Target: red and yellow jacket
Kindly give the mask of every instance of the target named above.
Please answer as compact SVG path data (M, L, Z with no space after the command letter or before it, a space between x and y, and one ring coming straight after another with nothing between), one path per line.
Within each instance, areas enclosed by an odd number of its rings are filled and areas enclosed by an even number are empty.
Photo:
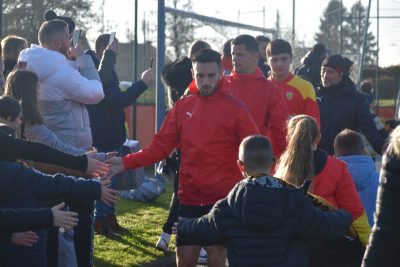
M328 156L326 163L321 172L314 176L312 184L312 193L323 198L337 208L341 208L351 213L353 220L353 228L357 233L361 241L364 245L368 244L369 235L371 230L368 220L361 201L356 190L354 183L345 163L333 157Z
M316 101L316 95L312 84L304 80L297 76L293 75L290 72L289 75L285 80L279 81L273 79L271 74L268 79L272 81L276 85L279 87L285 96L285 98L289 112L289 115L292 116L303 114L308 115L316 119L319 125L320 119L319 107Z
M178 194L180 203L194 206L212 205L218 200L224 198L237 182L243 179L236 162L238 155L239 146L243 138L255 134L260 134L248 110L242 102L225 94L223 89L229 86L229 82L222 78L215 93L210 96L201 96L197 91L186 97L180 99L168 113L158 134L155 135L150 145L139 152L127 155L123 159L125 169L147 166L166 158L175 147L180 146L181 152L180 178Z
M266 135L269 135L274 147L274 154L279 157L286 147L286 121L289 115L286 103L283 95L279 89L271 81L267 80L259 68L257 68L254 74L239 74L234 71L226 78L231 81L231 85L229 88L229 94L234 96L243 101L247 106L256 124L261 132Z

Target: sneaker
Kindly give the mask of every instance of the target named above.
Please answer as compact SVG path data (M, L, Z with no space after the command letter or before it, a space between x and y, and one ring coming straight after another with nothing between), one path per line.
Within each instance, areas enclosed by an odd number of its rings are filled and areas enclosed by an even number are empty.
M156 248L163 251L164 253L168 253L169 251L168 247L170 242L171 236L170 234L163 232L158 240L156 244Z
M123 227L118 223L117 218L115 214L110 214L106 216L108 217L107 218L108 222L111 229L112 230L116 233L121 235L122 234L130 233L128 229Z
M202 247L200 251L199 258L198 256L197 264L206 264L207 262L207 254L206 250Z
M106 218L103 219L96 219L94 225L94 229L95 233L99 234L111 239L121 239L121 236L113 231L110 226Z

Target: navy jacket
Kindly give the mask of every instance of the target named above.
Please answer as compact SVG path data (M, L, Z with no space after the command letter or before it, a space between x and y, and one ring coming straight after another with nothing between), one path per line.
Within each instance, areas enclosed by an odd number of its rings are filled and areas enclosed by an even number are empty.
M309 265L306 250L309 243L305 240L315 238L334 239L339 238L348 228L352 221L351 215L345 211L340 210L325 212L315 207L307 197L303 188L298 188L284 186L280 188L275 188L255 183L251 180L246 179L238 183L231 191L225 199L218 201L208 215L195 219L183 219L178 225L178 235L182 235L186 239L191 240L193 244L208 245L225 242L228 250L228 259L230 266L245 266L304 267Z
M354 85L349 78L345 78L338 84L328 88L320 87L317 93L317 99L320 111L321 133L321 140L319 147L325 150L330 155L334 155L334 149L333 147L334 139L338 133L347 128L364 134L375 151L379 154L385 141L381 138L371 115L368 102L364 95L356 90Z
M68 177L62 174L50 175L46 175L25 167L20 164L0 161L0 209L15 208L40 208L46 205L47 201L61 201L65 199L78 200L93 200L101 198L101 185L96 181L92 180L78 179L74 177ZM37 243L32 247L15 246L10 243L10 235L2 235L0 239L0 266L46 266L46 255L45 251L46 241L46 236L44 231L38 231L39 239ZM28 219L25 224L29 224L30 220ZM34 222L33 227L37 227Z
M380 176L376 206L376 212L374 218L374 226L373 226L369 244L367 247L362 266L365 267L385 267L400 266L400 180L400 155L394 151L394 146L399 146L398 141L391 144L388 148L382 160L382 168Z
M98 69L103 86L105 97L97 104L87 106L90 117L91 131L92 129L93 146L96 147L99 151L106 152L113 151L118 149L122 146L126 139L125 118L124 108L132 104L147 88L146 84L142 81L134 83L124 92L122 92L119 86L119 80L115 70L116 58L116 54L110 50L106 50L100 63L96 55L93 51L87 51L86 53L90 55Z

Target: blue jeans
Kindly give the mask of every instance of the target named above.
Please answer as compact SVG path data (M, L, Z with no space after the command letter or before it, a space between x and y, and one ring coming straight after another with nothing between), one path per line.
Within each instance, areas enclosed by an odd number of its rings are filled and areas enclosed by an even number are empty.
M113 204L110 206L100 200L97 200L95 204L95 218L96 220L100 220L106 218L108 215L116 213L115 212L115 205ZM116 176L113 176L111 182L110 188L114 189L115 188ZM117 156L122 156L122 147L121 147L114 152L117 152Z

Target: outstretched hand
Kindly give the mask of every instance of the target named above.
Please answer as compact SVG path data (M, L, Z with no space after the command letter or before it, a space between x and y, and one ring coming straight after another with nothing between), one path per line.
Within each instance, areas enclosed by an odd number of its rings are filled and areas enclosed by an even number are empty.
M115 190L108 187L111 185L111 177L107 177L105 178L100 178L101 188L101 200L108 205L111 206L111 205L116 203L118 199L117 194L119 192Z
M64 202L52 207L53 219L53 225L60 228L70 229L77 225L78 221L78 213L69 211L67 211L61 210L64 208L65 204Z
M148 87L150 83L155 80L154 68L152 67L148 69L143 72L141 76L141 79Z
M106 161L107 164L109 164L109 169L110 171L109 176L114 176L120 173L125 169L124 166L123 161L121 157L114 157Z
M87 173L92 176L97 176L99 177L104 176L109 172L109 168L108 164L97 160L96 158L95 160L97 153L97 151L90 151L86 153L88 163L86 173Z

